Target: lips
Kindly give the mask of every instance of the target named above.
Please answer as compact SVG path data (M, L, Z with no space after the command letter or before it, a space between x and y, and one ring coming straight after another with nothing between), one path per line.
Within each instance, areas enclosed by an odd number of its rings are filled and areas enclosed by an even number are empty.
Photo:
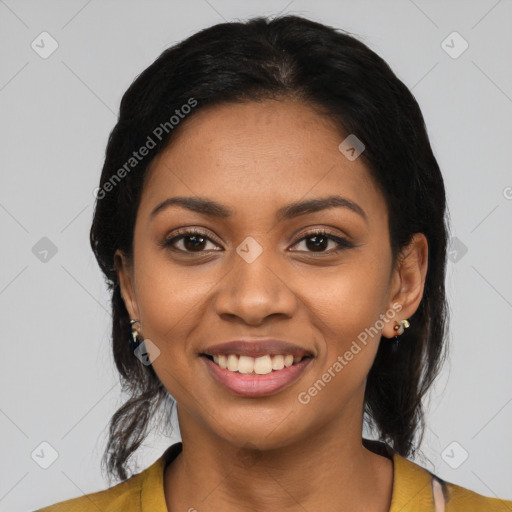
M200 355L216 356L223 355L227 356L233 354L240 356L246 356L255 358L267 355L273 356L274 355L291 355L295 357L301 357L314 355L311 351L290 342L273 339L261 339L252 341L246 340L237 340L215 345L211 345L202 350Z
M205 363L212 377L230 391L236 395L248 397L261 397L276 393L297 380L314 357L313 352L290 342L272 339L259 340L257 341L238 340L210 346L206 348L199 354Z

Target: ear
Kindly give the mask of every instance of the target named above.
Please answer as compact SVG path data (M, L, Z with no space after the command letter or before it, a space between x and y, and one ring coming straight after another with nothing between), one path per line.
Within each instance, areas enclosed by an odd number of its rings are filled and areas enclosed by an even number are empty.
M127 310L131 319L140 319L136 298L133 275L133 265L122 251L118 249L114 255L114 265L119 281L121 294Z
M389 308L394 304L399 303L402 307L401 311L397 311L395 319L399 322L404 319L410 318L417 309L422 299L427 271L428 263L428 242L423 232L414 234L410 243L402 250L398 256L391 280ZM397 334L394 329L395 321L387 322L382 331L382 335L388 338L392 338Z

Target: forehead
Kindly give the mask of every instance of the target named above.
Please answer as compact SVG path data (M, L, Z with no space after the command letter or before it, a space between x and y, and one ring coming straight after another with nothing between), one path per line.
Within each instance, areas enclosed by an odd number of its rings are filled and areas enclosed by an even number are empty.
M374 214L386 214L384 200L362 158L350 161L337 148L346 137L330 118L317 112L311 107L300 102L267 100L262 102L228 103L204 108L183 121L171 142L151 163L143 193L140 208L148 215L150 207L172 196L192 196L207 197L227 205L240 216L254 215L279 208L284 204L308 198L339 194L359 204L365 203L365 210L374 210Z

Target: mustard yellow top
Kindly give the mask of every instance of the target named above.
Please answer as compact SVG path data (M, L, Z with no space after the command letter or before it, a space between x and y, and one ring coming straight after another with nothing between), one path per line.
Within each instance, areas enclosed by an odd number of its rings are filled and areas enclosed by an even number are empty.
M395 452L386 444L378 441L363 439L363 443L368 449L392 459L394 476L390 512L512 512L512 501L486 497L454 484L442 480L425 469ZM108 489L57 503L34 512L168 512L164 495L163 478L165 467L173 461L181 451L183 443L179 442L166 449L162 456L146 469L126 480Z

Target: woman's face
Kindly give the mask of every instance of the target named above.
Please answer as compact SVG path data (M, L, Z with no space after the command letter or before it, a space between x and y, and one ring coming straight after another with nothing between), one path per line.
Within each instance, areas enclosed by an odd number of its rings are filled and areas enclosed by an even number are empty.
M422 288L415 295L416 302L408 305L403 280L392 264L386 203L360 157L350 161L338 148L344 138L331 123L302 103L269 101L229 104L202 109L184 122L172 143L152 163L139 206L134 235L133 267L122 256L117 262L123 294L130 316L141 320L141 334L160 350L152 366L170 394L177 400L182 433L193 429L241 446L247 443L263 448L277 447L308 438L320 429L344 424L360 435L365 380L378 349L380 335L393 338L395 322L412 315L420 299ZM207 207L190 208L168 200L176 197L208 202ZM247 341L243 344L212 348L236 340ZM280 369L294 355L296 363ZM256 365L257 373L247 373ZM289 343L285 346L268 339Z

